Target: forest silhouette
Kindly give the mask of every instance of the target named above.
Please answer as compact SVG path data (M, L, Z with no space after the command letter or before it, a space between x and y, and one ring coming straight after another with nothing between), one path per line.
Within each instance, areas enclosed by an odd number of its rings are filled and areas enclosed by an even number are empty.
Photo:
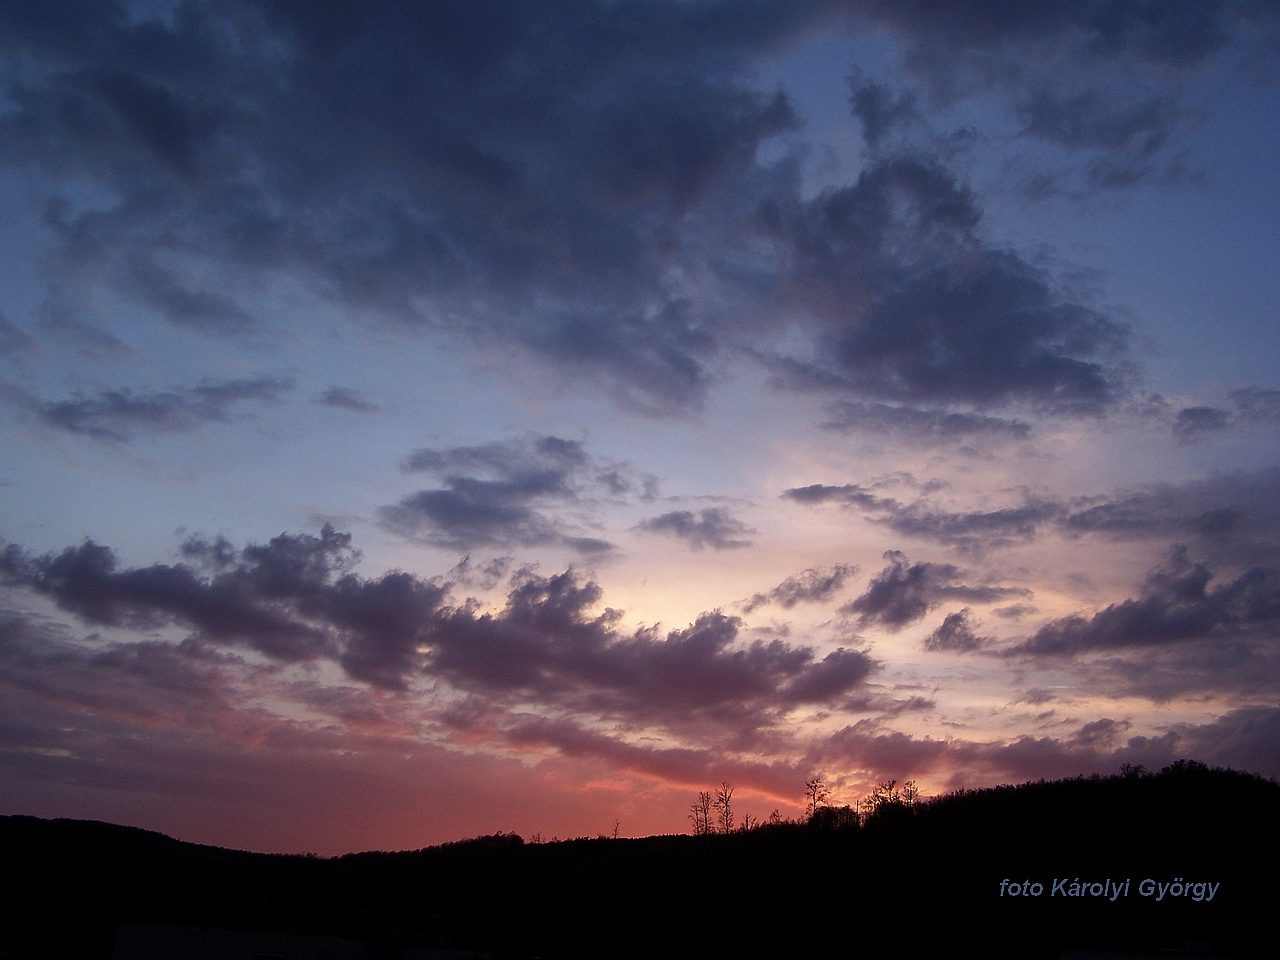
M862 810L828 805L822 783L805 783L808 807L802 821L771 817L741 830L714 802L733 790L724 782L689 834L627 839L604 837L534 843L504 832L415 851L359 853L336 857L255 854L181 842L150 831L95 822L13 816L0 818L0 852L7 876L19 880L0 906L0 949L5 957L111 957L120 924L321 934L363 944L367 957L425 957L427 948L477 950L501 958L850 956L863 954L1058 957L1071 948L1246 958L1274 955L1280 784L1259 777L1181 760L1154 775L1130 766L1120 774L963 791L924 801L888 783L887 798ZM1193 898L1193 884L1217 884L1212 897ZM1139 893L1144 880L1166 885L1164 895Z

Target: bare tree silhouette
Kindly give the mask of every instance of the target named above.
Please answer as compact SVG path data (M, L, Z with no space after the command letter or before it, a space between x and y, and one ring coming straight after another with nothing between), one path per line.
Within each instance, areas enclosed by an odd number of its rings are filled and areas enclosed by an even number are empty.
M901 792L901 802L909 806L914 806L918 800L919 796L919 789L916 781L913 779L905 782Z
M722 833L731 833L734 825L734 816L731 807L731 803L734 787L725 780L717 789L713 804L717 811L717 822Z
M700 791L696 800L691 806L689 817L693 824L693 835L705 835L712 832L711 813L713 801L712 794L708 791Z
M819 773L806 781L805 785L809 808L809 815L811 820L816 815L819 808L826 805L830 794L823 774Z

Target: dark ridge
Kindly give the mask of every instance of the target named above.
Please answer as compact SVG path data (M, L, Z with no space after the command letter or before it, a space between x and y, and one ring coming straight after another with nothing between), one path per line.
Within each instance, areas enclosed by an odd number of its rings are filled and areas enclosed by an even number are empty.
M0 818L0 860L17 888L0 902L0 950L7 960L35 957L130 958L119 925L287 932L340 938L361 957L427 960L433 948L483 951L495 958L842 956L890 950L901 956L1053 957L1089 949L1089 956L1188 954L1219 957L1274 957L1273 916L1280 888L1276 875L1280 785L1256 776L1181 761L1154 775L1131 769L1123 776L1080 778L955 793L916 805L887 804L866 820L832 814L727 834L527 843L515 834L496 834L415 851L361 853L332 858L256 854L185 843L151 831L102 823L14 816ZM1183 885L1182 897L1141 895L1142 881ZM1040 896L1013 896L1011 883L1042 884ZM1087 890L1083 896L1066 895L1077 879ZM1094 883L1109 885L1101 895L1086 892Z

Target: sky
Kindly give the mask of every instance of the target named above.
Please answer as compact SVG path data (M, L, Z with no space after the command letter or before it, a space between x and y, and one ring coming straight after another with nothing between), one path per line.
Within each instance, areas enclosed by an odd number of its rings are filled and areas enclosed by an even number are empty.
M1280 3L1245 0L1060 0L1031 4L944 0L469 0L465 2L242 0L13 0L0 6L0 735L0 813L113 820L204 843L280 852L404 849L500 831L552 838L687 832L695 794L730 782L737 816L800 815L806 779L821 773L835 803L854 803L882 779L916 780L923 794L1196 760L1273 777L1280 766Z

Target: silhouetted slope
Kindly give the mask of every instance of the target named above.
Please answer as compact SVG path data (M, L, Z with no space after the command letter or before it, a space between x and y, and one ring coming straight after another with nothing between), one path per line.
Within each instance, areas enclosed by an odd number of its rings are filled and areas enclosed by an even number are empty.
M832 830L790 823L738 834L524 844L519 837L499 835L412 852L355 854L333 859L249 854L187 844L153 833L97 823L0 817L0 852L10 875L22 877L19 892L3 904L3 933L10 956L109 956L112 932L119 921L325 933L379 944L380 955L394 955L397 943L488 948L500 956L587 957L746 955L780 957L891 948L905 955L970 947L984 956L1055 957L1063 945L1143 949L1210 947L1217 956L1274 956L1272 918L1280 888L1275 876L1280 786L1260 778L1185 764L1156 776L1080 779L954 794L913 808L888 808L861 827ZM1212 900L1146 896L1138 892L1142 880L1171 881L1218 883ZM1085 883L1129 882L1128 895L1065 897L1066 885L1076 878ZM1001 880L1043 884L1040 897L1001 895Z

